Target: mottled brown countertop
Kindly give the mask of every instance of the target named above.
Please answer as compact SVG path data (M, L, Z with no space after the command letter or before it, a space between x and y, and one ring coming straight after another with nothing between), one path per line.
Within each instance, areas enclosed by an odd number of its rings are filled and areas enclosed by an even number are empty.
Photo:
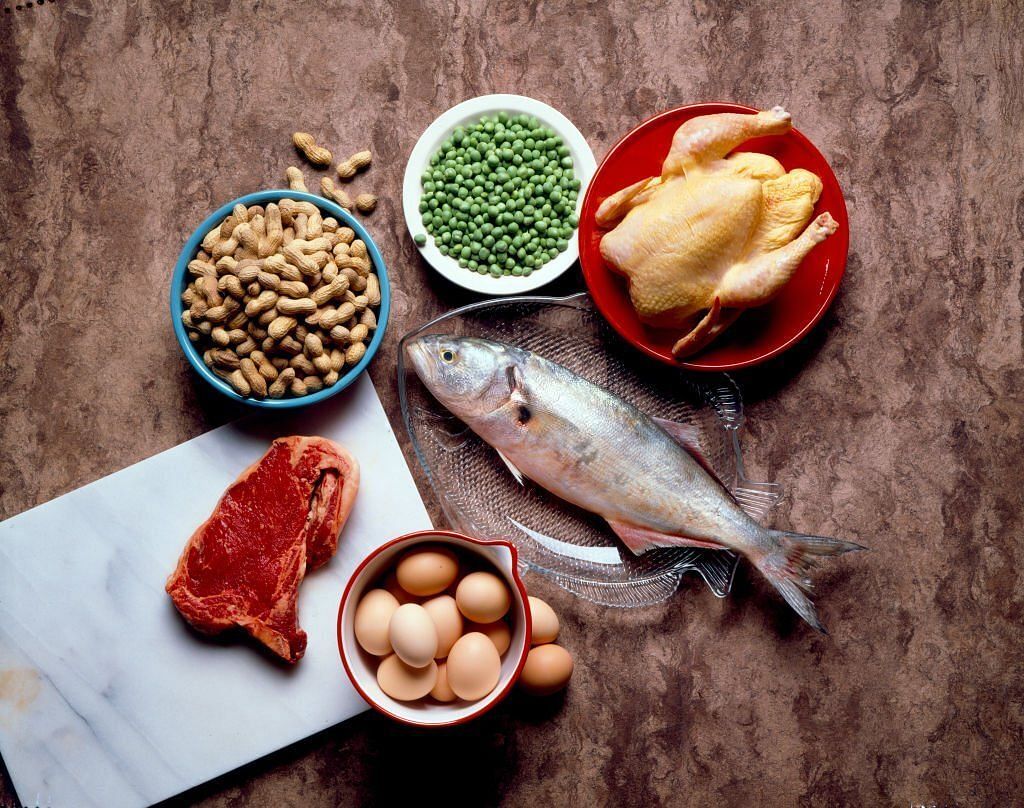
M9 0L0 18L0 184L4 227L0 242L0 517L10 516L216 426L240 414L197 384L172 339L166 306L169 272L185 236L214 206L243 193L280 185L285 166L296 161L288 137L300 125L340 152L371 145L376 163L358 184L382 195L368 226L387 258L396 286L391 328L371 373L394 423L400 425L394 380L397 337L410 326L468 299L424 267L405 232L399 201L403 163L416 138L438 113L469 96L496 91L521 92L551 103L574 120L599 156L639 119L678 103L722 99L764 107L782 102L831 161L848 197L852 242L847 275L835 306L811 336L783 358L739 379L748 403L747 453L756 476L783 481L789 492L775 523L862 540L873 551L841 560L820 576L817 598L833 636L815 637L744 566L732 597L720 602L692 579L664 605L630 612L581 603L540 579L530 583L559 610L579 669L565 701L537 705L514 698L483 720L452 732L419 733L367 714L199 789L180 801L210 806L383 805L428 794L480 805L1011 805L1024 785L1022 430L1022 284L1024 220L1024 7L1013 2L691 3L428 3L51 1L22 10ZM9 785L0 787L3 808L15 801ZM555 289L580 289L578 272Z

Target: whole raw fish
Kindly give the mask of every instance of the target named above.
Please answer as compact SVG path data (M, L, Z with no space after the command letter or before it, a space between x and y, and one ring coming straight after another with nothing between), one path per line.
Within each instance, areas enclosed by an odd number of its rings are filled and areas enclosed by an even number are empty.
M805 591L811 585L807 575L812 557L837 555L862 547L851 542L764 528L748 515L718 480L684 446L688 437L681 426L650 418L635 407L563 367L522 349L489 340L428 334L407 343L406 353L419 378L436 398L498 452L520 482L525 477L567 501L601 516L636 555L656 547L683 546L733 550L745 556L762 572L794 610L816 630L825 632Z

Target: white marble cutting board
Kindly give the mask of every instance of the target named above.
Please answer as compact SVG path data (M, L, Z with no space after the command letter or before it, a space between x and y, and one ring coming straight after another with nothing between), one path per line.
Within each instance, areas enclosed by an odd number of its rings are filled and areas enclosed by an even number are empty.
M291 415L263 416L224 426L22 514L0 523L0 751L23 803L60 808L141 806L162 800L330 726L367 708L343 674L335 638L336 611L346 578L368 551L397 535L432 526L368 375L351 388L317 406ZM309 637L306 655L293 669L278 664L244 640L206 640L187 629L162 588L190 534L207 517L226 487L268 448L269 438L289 434L321 435L344 443L360 461L363 483L334 560L305 578L299 594L299 620Z

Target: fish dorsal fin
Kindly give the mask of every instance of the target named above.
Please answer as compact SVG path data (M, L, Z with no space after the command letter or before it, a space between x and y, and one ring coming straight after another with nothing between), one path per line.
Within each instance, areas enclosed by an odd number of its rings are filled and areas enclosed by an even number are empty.
M725 548L720 544L709 541L689 538L684 536L665 534L653 529L639 526L624 521L609 520L608 523L613 531L634 554L638 555L658 547L689 547L720 550Z
M653 417L654 422L666 432L681 446L719 483L726 488L719 475L705 454L699 442L699 430L694 426L656 417Z
M495 449L498 455L520 485L525 485L525 476L511 460L503 453L499 450Z

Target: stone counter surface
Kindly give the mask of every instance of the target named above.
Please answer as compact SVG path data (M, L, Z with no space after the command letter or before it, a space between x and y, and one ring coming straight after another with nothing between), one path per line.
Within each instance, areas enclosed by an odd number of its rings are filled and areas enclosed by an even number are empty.
M389 263L395 286L392 324L370 373L404 442L394 379L398 336L423 320L472 299L438 279L419 259L401 219L400 188L405 159L422 129L451 104L485 92L519 92L551 103L578 124L599 157L636 122L668 107L706 99L785 107L830 160L848 198L852 242L846 279L830 313L801 345L771 364L738 376L748 407L747 451L753 476L781 481L788 491L774 524L848 537L872 547L822 570L815 597L833 635L821 638L798 623L764 582L743 565L732 596L721 602L691 579L664 605L626 612L584 603L533 576L529 584L559 611L578 670L566 697L538 704L516 696L483 720L453 731L424 734L367 714L198 789L174 802L206 806L392 805L434 797L453 804L528 806L779 805L1019 805L1024 784L1024 607L1022 498L1024 193L1024 6L1010 2L551 3L130 2L61 0L21 8L9 0L0 16L0 267L0 518L6 518L239 416L193 378L172 337L166 303L170 270L186 235L216 206L242 193L282 185L293 129L312 131L338 155L370 146L375 165L353 185L380 194L380 207L366 221ZM562 293L582 288L578 270L554 287ZM8 780L2 781L0 807L17 804ZM421 490L440 525L436 501L420 474Z

